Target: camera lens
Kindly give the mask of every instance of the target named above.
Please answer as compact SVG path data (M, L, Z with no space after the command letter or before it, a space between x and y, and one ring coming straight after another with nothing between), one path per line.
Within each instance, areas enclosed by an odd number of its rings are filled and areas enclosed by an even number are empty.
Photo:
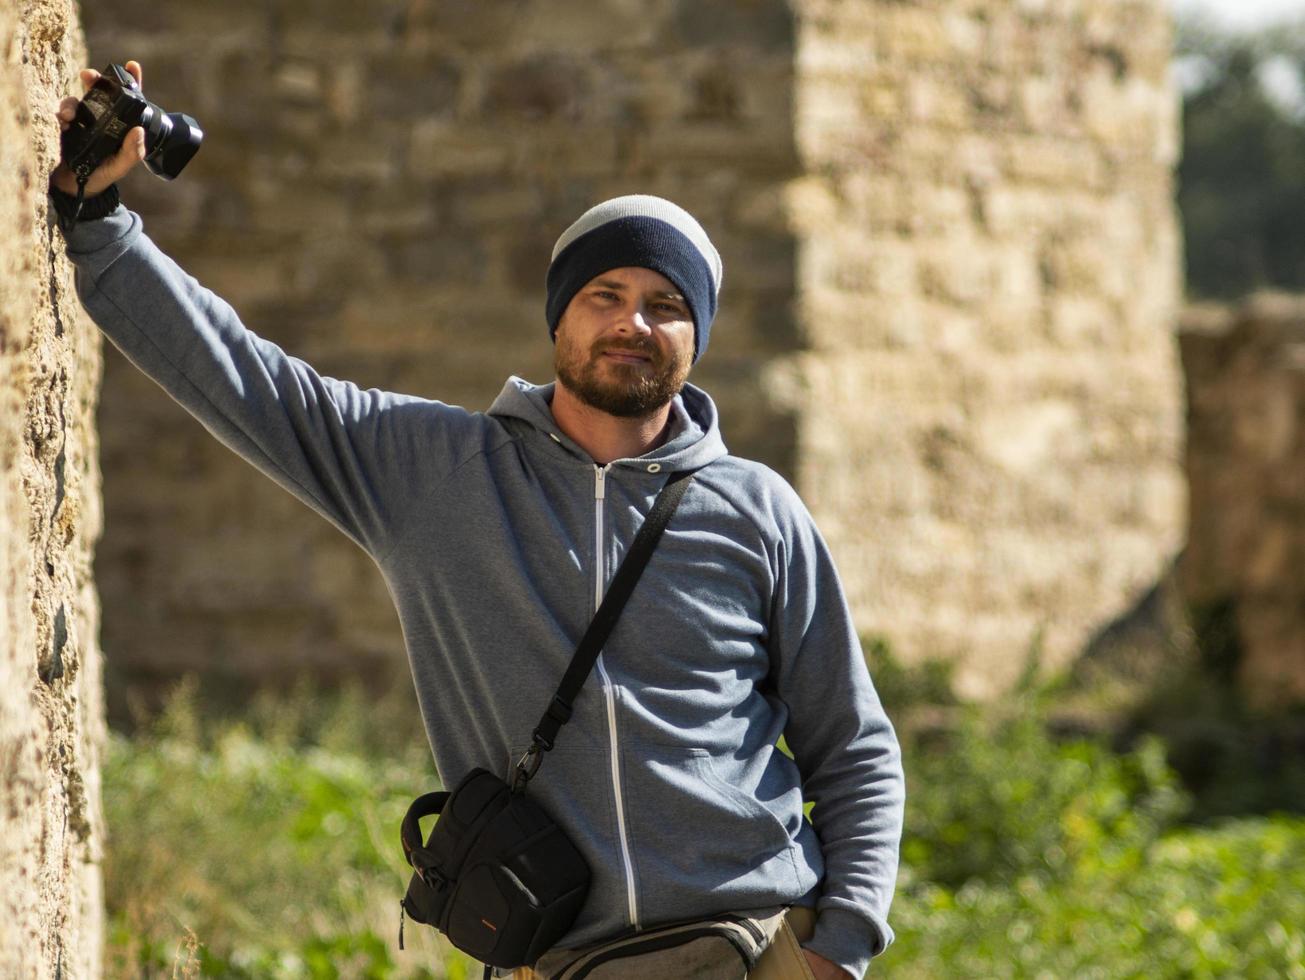
M169 180L174 179L196 153L203 139L203 133L195 119L185 113L166 113L150 102L142 115L140 124L146 129L146 156L144 162L147 168L159 177Z
M145 129L145 134L147 154L153 151L161 139L165 138L171 128L170 122L166 119L166 115L154 104L146 102L145 106L141 111L141 115L138 124Z

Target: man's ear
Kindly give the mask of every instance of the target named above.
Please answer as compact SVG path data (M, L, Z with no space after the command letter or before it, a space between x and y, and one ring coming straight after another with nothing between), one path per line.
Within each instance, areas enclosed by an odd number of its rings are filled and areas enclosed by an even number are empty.
M561 334L568 320L568 316L570 305L568 302L567 308L563 310L556 327L553 332L555 337Z

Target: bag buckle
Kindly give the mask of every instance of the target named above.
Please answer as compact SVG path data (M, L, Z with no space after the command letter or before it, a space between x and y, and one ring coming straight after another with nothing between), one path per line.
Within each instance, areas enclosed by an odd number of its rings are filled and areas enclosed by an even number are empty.
M419 878L430 888L436 891L441 891L450 884L450 879L447 878L433 866L417 867L416 872Z
M511 790L514 794L523 792L528 782L537 772L542 762L543 748L541 744L537 742L527 750L516 764L511 786Z

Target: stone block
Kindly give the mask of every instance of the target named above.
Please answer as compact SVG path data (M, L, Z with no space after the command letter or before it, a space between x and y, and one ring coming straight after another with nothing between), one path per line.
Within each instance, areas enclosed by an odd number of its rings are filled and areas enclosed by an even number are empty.
M912 125L924 125L955 129L973 128L977 120L972 113L974 96L979 92L974 87L967 92L963 81L923 74L910 78L906 85L905 112Z
M695 0L680 0L676 5L672 25L675 43L690 47L735 46L751 51L766 53L792 50L796 32L795 18L789 5L778 0L720 0L706 5Z
M1059 188L1083 187L1097 190L1104 186L1105 172L1101 150L1090 142L1079 140L1058 140L1039 135L1012 136L1005 144L1004 169L1013 181Z
M711 124L684 122L659 125L646 132L634 132L628 139L630 159L642 165L626 164L636 171L644 167L668 170L672 173L701 177L711 174L736 174L743 178L781 180L794 174L796 170L792 144L785 139L777 139L771 124L743 124L727 128Z
M484 3L480 0L418 0L406 4L404 30L408 36L461 53L475 53L477 57L483 57L485 51L499 51L515 46L531 5L517 2Z
M848 238L839 243L837 251L830 256L827 283L833 288L858 293L871 293L888 297L904 297L916 294L919 287L919 277L921 250L915 243L903 238L887 238L865 241Z
M632 141L624 134L616 132L609 126L594 125L561 129L545 125L529 126L517 126L517 139L511 148L510 167L516 179L547 181L559 173L566 173L580 179L605 177L624 170L638 172L642 165L653 165L652 154L660 154L660 147L647 147L640 141Z
M1059 465L1068 458L1086 455L1087 448L1084 436L1087 430L1081 408L1066 399L1049 398L1036 402L1025 401L987 409L975 422L976 450L1008 472L1017 475L1030 476Z
M437 178L452 174L506 171L512 158L513 146L503 139L500 129L488 126L456 125L445 119L434 117L414 120L411 130L411 143L404 165L407 172L420 179Z
M490 71L484 83L480 114L489 119L555 120L560 126L583 118L586 104L591 100L591 84L586 64L579 59L556 55L534 55L501 65Z
M979 246L978 242L957 233L951 236L919 241L916 260L920 293L926 298L943 301L963 307L982 302L994 292L995 278L993 270L994 257Z
M458 283L471 287L487 284L492 270L489 253L495 243L481 239L473 241L428 229L416 234L392 234L378 240L376 255L378 266L386 271L384 281L402 287L406 281L427 283L434 282ZM367 278L359 276L355 278L355 286L367 286Z
M356 101L362 111L375 117L401 120L448 118L458 109L464 72L462 66L452 57L423 47L412 51L398 50L371 58L365 71L349 76L356 86L349 93L336 88L336 104ZM321 73L327 80L338 77L337 64L329 63ZM335 113L342 119L354 114L346 109Z
M602 0L598 3L581 5L535 4L518 4L510 36L524 48L590 51L603 54L629 51L642 53L653 49L678 50L684 46L675 36L674 24L678 5L675 0Z
M1100 299L1092 296L1072 295L1057 295L1051 301L1046 337L1056 347L1063 350L1085 352L1098 351L1108 345L1113 317L1108 305Z
M913 66L917 69L946 64L953 55L952 40L945 21L937 9L905 4L888 4L877 8L874 26L876 47L884 58L890 58L900 64ZM854 22L849 28L855 32L857 26Z
M799 31L794 58L796 69L802 78L811 83L817 83L822 79L865 79L880 71L886 78L894 78L893 72L883 70L881 58L873 45L867 44L863 36L854 31L847 32L817 29L808 19L804 18L803 30Z

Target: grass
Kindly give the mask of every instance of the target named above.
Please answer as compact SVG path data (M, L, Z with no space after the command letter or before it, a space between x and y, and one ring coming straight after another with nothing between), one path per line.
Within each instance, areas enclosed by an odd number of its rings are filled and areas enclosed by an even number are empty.
M105 975L112 978L217 976L247 978L291 977L424 978L469 976L469 962L425 927L410 923L405 930L406 951L397 950L398 902L408 877L398 844L397 826L411 797L437 783L424 736L416 726L389 723L406 717L399 695L376 701L357 688L326 697L304 689L283 700L264 695L240 720L203 718L193 683L182 687L159 719L131 736L112 735L103 776L109 841L104 866L109 925Z
M1063 691L1037 683L1035 669L1006 700L980 708L955 701L944 667L903 668L881 644L869 643L872 668L902 737L908 784L908 810L898 888L891 919L899 938L871 969L874 976L905 978L1282 977L1305 980L1305 800L1289 797L1287 807L1235 815L1192 792L1171 764L1172 744L1136 724L1124 743L1107 733L1062 735L1053 721ZM405 689L379 698L354 687L325 694L305 687L287 696L262 695L233 715L206 712L193 683L180 687L160 716L111 738L102 780L109 839L104 864L109 924L106 977L359 978L477 978L480 968L418 923L406 926L407 951L397 949L398 901L408 877L397 839L397 825L411 797L437 783L412 693ZM1283 799L1249 792L1241 779L1240 799Z

